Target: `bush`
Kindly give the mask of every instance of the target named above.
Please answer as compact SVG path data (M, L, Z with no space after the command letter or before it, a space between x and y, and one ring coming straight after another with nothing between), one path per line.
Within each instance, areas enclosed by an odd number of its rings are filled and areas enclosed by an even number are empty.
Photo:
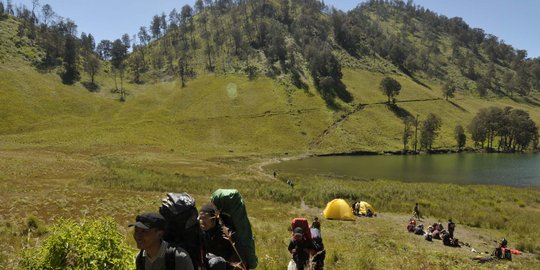
M71 220L61 220L52 228L51 233L40 245L23 251L22 258L20 263L21 269L123 269L134 269L134 254L124 241L124 236L117 230L117 225L112 218L101 218L96 220L79 223Z

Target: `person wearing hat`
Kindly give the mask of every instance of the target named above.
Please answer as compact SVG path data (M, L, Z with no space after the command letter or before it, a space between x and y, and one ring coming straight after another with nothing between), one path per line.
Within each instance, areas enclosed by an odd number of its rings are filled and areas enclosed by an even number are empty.
M218 211L214 204L208 202L199 209L199 222L202 232L203 246L207 262L208 268L214 270L245 269L249 269L247 265L247 260L243 259L241 260L238 253L233 246L231 242L236 243L236 234L233 228L226 227L224 224L220 224L219 220Z
M288 248L289 252L293 255L293 260L296 264L297 270L304 270L309 261L310 250L316 250L318 249L316 245L313 240L305 238L301 227L295 227L293 230L293 237L290 242Z
M193 270L194 268L189 254L183 248L170 246L167 242L162 240L165 228L165 219L159 213L151 212L141 214L136 217L135 223L129 225L129 227L134 227L134 238L137 244L137 248L141 250L137 256L136 261L136 270L167 270L171 269L178 270Z

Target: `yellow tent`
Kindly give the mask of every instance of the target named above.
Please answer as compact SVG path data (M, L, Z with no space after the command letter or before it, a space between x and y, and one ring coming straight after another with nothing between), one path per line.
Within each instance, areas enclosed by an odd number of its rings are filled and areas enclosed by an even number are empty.
M375 209L368 203L364 201L361 201L360 204L360 214L365 215L366 215L368 209L370 209L373 214L375 214Z
M354 221L355 219L352 209L345 200L341 199L335 199L331 201L327 204L327 205L323 212L323 216L327 219L341 220L345 220Z

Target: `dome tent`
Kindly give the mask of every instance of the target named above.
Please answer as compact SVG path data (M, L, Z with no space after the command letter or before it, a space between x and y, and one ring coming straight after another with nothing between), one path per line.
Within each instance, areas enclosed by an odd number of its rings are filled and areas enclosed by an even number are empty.
M375 209L368 203L364 201L361 201L360 204L360 214L365 215L366 215L368 209L370 209L373 214L375 214Z
M335 199L331 201L330 201L327 205L323 212L323 216L327 219L340 220L344 220L353 221L356 219L354 215L352 209L345 200L341 199Z

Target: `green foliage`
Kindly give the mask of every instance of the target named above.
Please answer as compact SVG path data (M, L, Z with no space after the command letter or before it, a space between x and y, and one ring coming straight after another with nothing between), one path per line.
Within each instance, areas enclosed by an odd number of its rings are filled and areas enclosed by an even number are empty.
M133 261L133 253L124 241L124 236L118 232L117 225L112 218L101 218L91 221L83 221L79 223L72 220L59 220L57 224L53 226L50 235L46 237L42 243L35 247L28 249L23 252L20 264L23 269L116 269L121 270L134 268Z
M442 124L442 121L440 117L432 113L430 113L427 118L422 124L421 129L420 144L423 149L430 151L432 148L433 143L438 134Z
M471 132L472 138L476 145L480 144L482 148L486 140L488 149L494 149L493 143L496 137L500 137L498 149L504 151L522 151L526 149L532 144L535 149L538 139L538 128L535 122L530 119L529 113L523 110L507 107L503 109L493 106L481 109L472 120L469 126Z
M395 104L394 97L400 94L399 93L401 89L401 84L394 79L390 77L384 77L386 78L382 79L379 86L382 93L388 97L388 104L392 104L392 100Z

